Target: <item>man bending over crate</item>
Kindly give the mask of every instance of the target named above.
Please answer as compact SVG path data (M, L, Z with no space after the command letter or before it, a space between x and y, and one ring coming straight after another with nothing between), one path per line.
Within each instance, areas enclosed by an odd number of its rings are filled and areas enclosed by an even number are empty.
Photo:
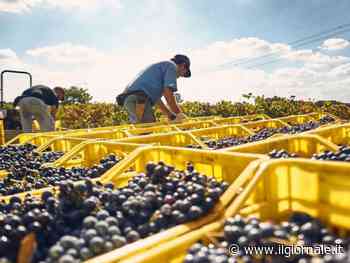
M168 61L163 61L150 65L140 73L137 76L126 88L123 93L116 97L119 105L125 108L129 115L129 119L131 123L147 123L156 121L154 114L153 106L158 106L163 114L167 116L169 120L180 121L186 118L186 117L178 105L174 95L177 90L177 78L181 77L185 77L187 78L191 76L190 65L190 61L188 57L184 55L176 55ZM162 98L164 96L168 106L163 103Z
M41 85L37 85L24 91L21 96L17 97L14 102L14 106L19 108L19 110L22 128L24 132L32 132L32 124L33 118L37 120L40 126L41 132L54 131L55 127L55 119L60 100L63 101L65 93L64 89L60 87L55 87L53 90L46 86Z

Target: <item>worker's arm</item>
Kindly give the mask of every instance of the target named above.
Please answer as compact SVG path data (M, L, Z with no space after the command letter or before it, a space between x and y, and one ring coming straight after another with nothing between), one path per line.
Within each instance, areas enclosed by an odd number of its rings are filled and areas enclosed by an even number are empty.
M176 101L173 91L169 88L165 88L163 94L171 111L175 113L176 115L182 112Z
M167 116L169 120L171 120L175 119L176 115L168 109L168 107L164 104L162 100L160 99L157 103L157 107L160 109L163 114L163 115Z
M173 92L170 88L165 88L163 95L165 98L169 106L171 111L175 113L176 116L175 119L172 119L176 122L181 122L188 118L187 117L182 111L178 105Z

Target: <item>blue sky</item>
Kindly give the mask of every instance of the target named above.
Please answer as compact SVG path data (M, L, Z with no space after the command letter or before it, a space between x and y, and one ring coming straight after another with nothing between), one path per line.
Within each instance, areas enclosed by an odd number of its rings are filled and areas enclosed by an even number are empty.
M308 97L350 100L350 91L343 90L350 84L350 63L349 32L330 37L328 44L322 43L327 39L301 48L295 49L286 43L350 22L348 14L350 4L348 0L327 1L323 0L298 0L294 1L280 0L226 0L215 3L213 1L187 0L168 1L154 0L143 1L127 0L0 0L0 24L5 26L0 26L0 69L14 67L31 71L34 75L34 81L52 85L85 85L97 100L111 100L143 66L154 61L168 58L175 53L186 53L192 57L194 78L179 81L180 89L186 100L216 101L226 99L238 100L242 93L250 92L268 95L296 95L303 98ZM277 53L276 59L285 56L281 63L277 63L255 69L248 69L243 66L222 68L217 66L230 61L246 57L254 57L281 50L283 53ZM23 81L8 79L11 90L8 94L9 99L21 90L20 86L25 85ZM330 93L325 90L342 90L342 97L338 92ZM217 87L213 93L213 86Z

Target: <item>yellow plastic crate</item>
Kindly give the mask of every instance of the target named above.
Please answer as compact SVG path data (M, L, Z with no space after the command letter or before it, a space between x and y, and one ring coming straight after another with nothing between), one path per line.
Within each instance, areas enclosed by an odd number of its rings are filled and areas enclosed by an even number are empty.
M74 147L62 157L54 162L53 166L59 167L62 166L67 168L77 166L88 167L93 165L97 163L108 154L115 154L126 157L132 152L138 148L144 146L144 145L130 143L126 143L113 141L89 140L84 142L83 142Z
M64 130L63 126L62 128L62 124L61 120L57 120L56 122L55 120L55 129L59 131Z
M3 145L5 142L5 136L4 125L3 120L0 120L0 145Z
M134 124L134 127L137 128L154 127L152 126L168 125L181 124L197 122L209 121L213 121L217 119L221 119L223 117L217 116L211 116L193 117L189 117L184 120L180 123L177 123L173 121L169 121L168 118L161 116L159 120L159 121L151 123L146 123Z
M224 180L230 183L229 187L221 197L219 201L211 213L200 219L181 225L176 226L157 234L130 244L104 255L100 256L88 261L97 263L108 262L115 262L120 259L145 251L152 247L198 228L215 220L223 213L223 208L228 205L235 196L242 190L241 186L247 181L243 179L251 175L257 168L262 159L255 155L235 153L223 153L208 151L187 149L171 147L153 147L149 146L143 147L136 145L113 142L100 141L98 142L86 142L77 146L70 152L56 162L54 165L68 167L79 165L89 166L97 162L98 158L110 153L123 153L128 150L132 151L127 157L105 173L100 179L94 179L94 181L100 181L103 183L113 182L117 187L122 187L126 185L129 179L137 173L134 172L145 172L145 164L150 161L157 162L162 160L166 163L174 166L178 169L185 169L186 163L190 160L198 172L205 174L209 176L213 176L219 180ZM30 192L30 194L36 196L41 195L43 191L57 191L56 187L51 187ZM23 193L15 195L23 199L27 193ZM7 196L0 199L8 201L12 196Z
M89 138L99 138L117 139L122 138L133 135L138 135L143 133L147 134L148 133L158 133L172 131L177 131L178 129L172 125L160 125L154 126L137 127L136 129L135 125L122 125L120 126L113 126L94 128L80 129L60 131L53 132L41 133L40 134L56 136L69 136ZM116 133L115 137L112 133Z
M310 121L318 121L311 115L292 115L290 116L278 118L280 120L284 122L289 124L290 125L295 125L302 124L306 123Z
M104 130L88 132L82 132L72 133L66 136L79 138L92 139L116 140L128 137L129 135L127 131L118 129L114 129L116 130Z
M222 118L222 117L212 115L214 116L209 116L193 117L189 117L185 119L182 123L194 122L201 121L209 121ZM167 120L169 119L165 117L161 117L159 122L154 123L151 125L167 124L174 124L174 122ZM137 124L134 126L138 127L142 124ZM143 128L144 126L145 124L144 124L143 123Z
M29 139L34 137L41 136L78 136L81 134L94 133L99 132L103 133L104 132L108 133L109 132L117 131L128 128L131 129L135 127L132 125L122 125L120 126L113 126L94 128L81 129L69 130L64 130L51 132L25 133L20 134L8 142L6 143L9 144L22 144L28 142Z
M21 144L25 143L32 138L39 135L40 134L30 133L24 133L17 135L17 136L10 140L5 143L6 145L15 144Z
M110 258L110 261L103 261L103 263L153 263L157 262L166 263L183 263L188 250L191 246L197 242L201 241L207 244L210 243L209 237L216 233L220 232L223 228L221 220L218 222L212 223L204 226L189 233L183 235L160 245L150 249L142 253L137 254L129 258L124 259L120 261L113 260L113 258ZM95 260L93 263L97 263Z
M45 151L45 150L66 152L70 150L75 146L83 142L84 140L85 139L73 138L67 138L67 139L54 136L35 136L31 138L28 138L25 142L25 143L29 143L38 146L36 150L34 151L41 153ZM7 176L8 172L7 170L0 170L0 178ZM8 145L7 143L5 146Z
M22 133L18 135L12 139L7 142L6 145L15 144L19 144L32 143L36 145L41 145L42 143L40 139L40 137L48 138L52 138L60 136L70 136L71 134L78 133L78 130L70 130L68 131L53 132L37 133ZM83 130L79 130L80 133ZM43 142L46 143L47 141Z
M212 176L221 181L224 180L230 183L232 183L237 176L242 173L249 164L256 160L268 160L263 156L247 153L215 152L207 150L199 150L176 147L158 146L147 146L143 145L143 146L130 153L129 157L118 165L106 172L101 179L102 182L114 182L118 185L122 185L128 181L129 175L124 176L116 176L128 171L132 168L133 171L140 172L145 172L145 166L149 161L156 162L162 161L167 164L181 170L185 169L188 162L192 163L197 171L208 176ZM221 204L225 206L229 201L231 193L226 193L221 199ZM80 147L85 149L86 145ZM234 172L231 168L235 167ZM93 146L93 143L87 143Z
M169 146L184 147L190 145L197 145L201 146L205 148L206 147L204 143L203 143L192 135L191 133L187 132L168 132L170 133L162 134L157 134L131 137L118 140L118 141L123 142L129 143L144 144L156 144L165 146Z
M240 125L227 125L227 126L208 128L193 130L189 132L199 140L207 138L217 140L226 138L231 137L246 137L254 134L254 133L245 127Z
M187 119L182 122L183 123L198 121L204 121L213 120L218 118L222 118L219 116L202 116L200 117L191 117L185 118ZM173 123L173 122L168 120L167 118L163 117L160 118L160 123L165 124Z
M60 151L65 153L70 151L71 150L76 146L88 140L81 138L60 137L50 136L41 136L36 140L32 141L34 145L40 146L34 151L41 153L42 153L46 151ZM9 173L5 170L0 170L0 178L2 178L8 174Z
M115 127L106 127L93 129L81 130L74 130L64 133L65 136L76 137L96 139L120 139L131 136L146 135L148 134L163 133L174 131L179 131L174 125L160 125L158 126L154 126L138 128L135 128L135 126L125 126L125 128L121 128L117 126Z
M189 120L198 121L202 121L215 120L223 118L219 116L211 115L213 116L208 116L194 117L190 117Z
M218 125L228 125L237 124L241 123L245 121L244 117L238 116L234 116L236 117L231 117L216 119L213 121Z
M117 262L122 259L140 253L144 252L153 247L182 235L217 219L223 211L223 208L228 205L240 190L236 185L242 185L241 180L236 180L239 176L243 179L245 173L250 174L255 171L261 161L257 155L243 154L221 153L218 152L159 146L160 147L146 147L137 149L129 155L127 160L123 161L105 173L101 181L105 183L108 182L113 182L116 186L121 187L125 186L131 177L130 173L125 174L125 171L133 170L137 172L145 172L145 167L148 161L156 162L163 161L167 164L173 165L177 169L185 169L187 161L191 161L197 171L208 176L213 176L219 180L224 180L230 183L229 187L221 197L219 201L211 213L204 217L198 220L171 228L162 232L149 237L127 245L121 248L95 258L86 262L92 263Z
M74 138L50 136L40 136L28 142L33 144L39 146L36 150L37 152L41 153L50 148L51 151L62 151L68 154L68 160L70 155L69 151L75 152L74 149L76 146L89 142L88 140L81 138ZM73 165L70 166L69 167L75 166L86 166L94 163L87 160L91 160L84 155L74 158ZM59 159L52 164L49 165L68 167L66 162L62 164L62 160L66 160L65 155L64 155ZM141 145L126 144L126 147L124 147L125 153L128 153ZM4 178L8 174L8 170L0 170L0 178ZM96 160L100 160L104 157L100 154L101 155L95 155ZM91 140L92 144L97 140ZM120 145L125 145L124 143ZM130 145L130 149L128 148ZM127 154L123 154L124 156Z
M73 148L81 143L86 141L88 139L81 138L67 137L63 136L61 137L55 137L49 140L47 143L43 144L36 149L38 152L51 151L56 151L67 152L73 149Z
M38 146L40 146L57 137L58 136L50 135L45 135L41 133L24 133L17 136L11 140L6 143L5 145L18 144L24 144L29 143Z
M124 125L111 126L107 126L91 128L73 129L66 129L62 128L59 130L51 133L55 135L62 135L79 132L92 132L103 131L107 131L119 129L129 129L134 128L134 125L130 124L122 124Z
M152 126L146 127L150 124L145 124L145 127L142 128L131 125L112 126L104 127L89 129L84 129L70 130L40 133L22 133L11 140L6 144L14 144L33 143L37 145L42 145L40 138L42 136L49 138L46 136L52 136L50 137L59 136L78 137L88 139L106 139L113 140L125 138L131 136L136 136L144 134L155 133L161 133L175 131L180 131L175 125L164 125ZM45 144L48 141L44 141Z
M54 138L62 138L62 137L92 139L111 139L115 140L127 137L129 135L126 131L118 129L98 130L97 131L93 130L83 129L85 130L74 130L58 132L33 133L24 133L20 134L11 140L6 143L6 145L15 144L21 144L30 143L39 146L46 144L50 140Z
M266 114L260 113L260 114L244 115L241 116L246 120L252 121L265 120L271 119L271 117Z
M262 221L268 220L281 221L294 211L307 212L338 231L340 235L344 232L350 230L350 191L348 191L350 185L349 174L350 164L342 164L329 162L319 163L314 161L293 159L294 160L276 160L263 162L251 178L246 177L247 183L242 191L226 209L223 217L216 222L208 225L151 249L143 253L119 262L126 263L151 263L155 262L172 263L182 263L190 247L197 242L201 241L208 244L216 234L223 231L223 224L225 219L239 214L246 217L251 216L259 217Z
M159 133L165 133L175 131L179 131L179 130L176 126L172 125L159 125L161 126L146 127L130 129L126 130L126 133L130 135L128 136L134 136L147 135Z
M295 153L301 157L310 158L315 153L319 153L325 151L325 150L336 151L338 147L332 143L316 135L295 135L293 136L284 136L246 144L232 147L224 149L223 151L262 154L266 155L274 149L279 150L284 149L291 153Z
M314 112L312 113L306 114L307 116L311 116L313 118L318 121L318 120L322 118L322 117L329 116L335 119L335 120L337 123L340 119L336 116L330 113L324 112Z
M35 119L32 124L32 128L34 132L36 132L40 131L40 126L39 124ZM55 130L60 131L62 129L62 125L60 120L56 120L58 121L55 121Z
M113 151L110 149L121 149L127 154L138 147L142 146L141 144L125 143L114 143L113 141L111 148L108 148L108 141L104 143L101 143L100 139L92 139L88 140L84 138L74 137L67 137L45 136L40 136L27 142L39 146L36 150L37 152L41 153L47 150L54 151L62 151L67 153L53 163L56 167L62 165L62 166L66 167L67 163L62 164L62 160L66 160L65 155L69 159L71 155L80 149L80 148L76 146L82 146L85 151L79 150L86 153L88 148L84 148L84 144L90 145L92 144L96 145L94 149L99 149L100 155L93 151L93 155L89 158L84 154L79 158L75 157L73 163L77 165L84 166L90 165L94 162L88 160L93 159L99 160L102 159L104 155L102 154L104 153L101 149L102 145L112 153ZM0 170L0 177L7 175L7 170Z
M114 131L117 131L129 128L133 128L133 126L109 126L107 127L92 128L82 129L78 129L59 131L53 132L41 133L44 134L58 136L75 136L79 134L96 133L100 132L101 133L106 132L106 133Z
M239 116L228 117L224 118L224 117L216 119L214 119L214 122L219 125L225 125L234 124L245 123L245 122L261 120L271 119L268 115L264 114L255 114L251 115L247 115Z
M320 128L319 129L306 132L308 134L313 134L318 135L330 141L335 144L340 145L350 145L350 123L345 124L337 125L336 125Z
M329 161L319 162L310 160L294 159L287 160L276 160L268 161L261 165L253 178L249 179L249 183L245 187L243 191L232 203L225 212L225 217L229 217L238 213L245 215L254 215L259 217L263 220L270 219L274 219L279 220L293 211L302 211L307 213L334 227L342 229L350 230L350 191L348 190L350 185L349 176L350 164Z
M204 128L207 128L217 126L217 125L214 120L209 120L205 121L200 121L188 122L180 124L175 124L175 126L179 129L184 131L189 130Z
M155 122L149 123L139 123L133 124L134 128L143 128L157 126L170 124L170 120L169 122L168 118L161 116L159 120Z
M100 160L109 154L115 154L119 156L124 157L124 159L116 165L126 160L131 152L143 145L136 144L122 143L106 141L98 141L93 140L89 141L83 142L72 148L72 150L68 152L60 158L53 163L48 164L49 166L70 168L75 167L90 167L94 165L99 163ZM13 196L17 196L23 198L29 193L34 196L39 196L45 191L52 191L58 188L52 187L48 187L29 192L25 192L17 194L10 196L0 196L0 200L9 200ZM5 177L8 173L0 173L0 179ZM102 176L98 178L92 180L96 181L100 180Z
M73 130L57 132L37 133L29 133L21 134L12 140L7 143L9 144L13 144L17 143L21 144L26 143L33 143L37 145L42 142L41 138L48 138L63 137L93 139L111 139L115 140L127 137L129 134L125 131L121 129L108 127L109 128L105 128L97 130L86 129L78 130ZM45 143L48 141L44 141Z
M134 128L134 124L123 124L119 125L107 126L102 127L88 128L88 130L93 131L108 130L117 129Z
M274 128L291 127L288 124L278 119L272 119L268 120L265 120L252 122L244 123L240 124L254 132L261 130L259 129L268 128Z

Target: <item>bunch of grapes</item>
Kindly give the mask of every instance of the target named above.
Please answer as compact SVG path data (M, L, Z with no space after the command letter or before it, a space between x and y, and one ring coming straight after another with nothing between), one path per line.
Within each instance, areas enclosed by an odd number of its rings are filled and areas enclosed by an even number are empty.
M59 195L47 191L39 198L35 198L29 195L22 200L15 196L8 201L0 203L0 255L15 263L20 242L28 233L35 233L37 244L33 262L47 263L52 262L80 262L121 247L169 228L202 217L211 211L223 192L228 188L228 184L198 173L190 162L185 171L179 171L163 163L147 163L146 172L132 178L125 187L115 188L113 184L94 183L90 180L74 184L71 180L59 183Z

